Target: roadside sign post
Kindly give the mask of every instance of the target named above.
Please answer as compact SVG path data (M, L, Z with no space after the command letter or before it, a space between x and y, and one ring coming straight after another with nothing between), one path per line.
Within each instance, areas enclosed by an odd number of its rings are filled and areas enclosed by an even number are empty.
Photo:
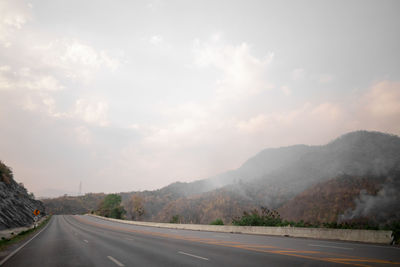
M38 217L40 213L40 211L36 209L33 211L34 217L34 227L35 229L38 225L37 226Z

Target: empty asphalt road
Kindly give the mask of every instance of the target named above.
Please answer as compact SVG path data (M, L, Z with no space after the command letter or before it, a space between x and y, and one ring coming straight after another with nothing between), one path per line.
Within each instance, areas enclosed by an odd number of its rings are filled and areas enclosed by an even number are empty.
M110 266L114 267L123 266L336 266L340 265L373 266L400 266L400 249L396 247L343 242L337 242L307 239L208 232L169 229L129 225L116 222L112 222L89 216L54 216L44 230L25 246L5 262L2 266L10 267L27 266L31 267L78 266Z

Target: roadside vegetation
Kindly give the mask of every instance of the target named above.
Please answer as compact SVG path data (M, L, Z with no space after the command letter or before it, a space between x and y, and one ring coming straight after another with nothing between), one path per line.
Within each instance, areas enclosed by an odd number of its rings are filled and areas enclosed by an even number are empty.
M224 225L223 221L221 220L223 219L217 219L213 221L209 224L212 225Z
M173 215L170 221L169 222L169 223L173 223L177 224L178 223L182 223L181 220L181 219L180 215Z
M278 211L269 209L265 207L261 207L260 210L256 209L249 212L244 211L242 216L234 218L231 224L238 226L271 226L280 227L284 226L301 227L318 227L314 224L309 223L302 220L296 222L294 221L282 220Z
M400 242L400 222L396 221L389 224L379 225L366 218L359 219L346 221L339 223L338 222L324 223L316 224L318 223L310 223L302 221L303 220L296 222L292 221L282 220L279 214L276 210L270 210L262 206L260 210L255 209L250 212L243 212L242 216L234 218L231 224L238 226L264 226L283 227L287 226L298 227L330 228L337 229L352 229L375 230L389 230L393 232L394 243L399 244Z
M0 241L0 251L6 249L7 247L20 241L26 239L30 237L35 233L41 229L50 221L51 217L51 215L49 215L45 220L38 225L38 227L29 229L21 232L15 235L14 235L10 238L5 238L3 237Z
M242 215L232 219L232 225L239 226L260 226L283 227L305 227L322 228L345 229L383 230L389 230L393 232L394 244L400 244L400 222L396 221L385 225L379 225L367 219L367 218L341 222L319 223L314 223L306 222L302 220L298 221L290 221L282 219L278 211L269 209L265 207L260 207L260 209L254 209L250 211L244 211ZM94 213L101 216L119 219L125 219L126 212L123 206L121 206L121 196L114 194L108 194L100 204L98 209ZM132 214L132 219L138 220L144 214L144 210L141 198L132 198L130 201L130 212ZM184 223L182 215L176 214L170 218L169 223ZM218 218L210 222L210 225L225 225L222 219Z
M145 214L144 203L144 201L142 197L137 194L134 194L124 205L127 211L127 217L131 219L131 220L135 220L137 221L142 219L144 214Z
M96 214L102 216L110 218L121 219L123 219L126 212L124 208L121 204L121 196L116 194L108 194L101 202L96 212Z

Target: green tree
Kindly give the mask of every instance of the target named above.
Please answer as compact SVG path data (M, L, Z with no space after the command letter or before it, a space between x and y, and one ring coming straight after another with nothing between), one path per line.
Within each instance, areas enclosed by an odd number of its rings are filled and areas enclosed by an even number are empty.
M174 224L179 223L180 223L180 217L177 213L177 215L172 216L172 219L171 217L170 223L176 223Z
M232 223L233 225L242 226L280 226L282 225L282 221L278 212L274 210L269 210L269 209L265 207L261 207L261 212L260 212L256 209L252 210L251 213L245 212L244 211L242 217L236 218L234 218Z
M121 219L126 212L124 208L121 205L121 196L116 194L108 194L100 204L97 213L102 216L114 218L119 219Z
M223 221L221 220L223 219L217 219L213 221L209 224L212 225L224 225Z

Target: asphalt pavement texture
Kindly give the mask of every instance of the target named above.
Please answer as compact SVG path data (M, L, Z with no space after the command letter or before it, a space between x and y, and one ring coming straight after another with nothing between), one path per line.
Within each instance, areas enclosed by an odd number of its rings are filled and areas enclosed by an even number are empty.
M5 262L2 266L9 267L27 266L31 267L78 266L109 266L113 267L124 266L342 266L346 265L365 266L400 266L400 248L391 246L297 238L253 235L183 230L138 226L109 221L85 215L59 215L53 217L44 230Z

